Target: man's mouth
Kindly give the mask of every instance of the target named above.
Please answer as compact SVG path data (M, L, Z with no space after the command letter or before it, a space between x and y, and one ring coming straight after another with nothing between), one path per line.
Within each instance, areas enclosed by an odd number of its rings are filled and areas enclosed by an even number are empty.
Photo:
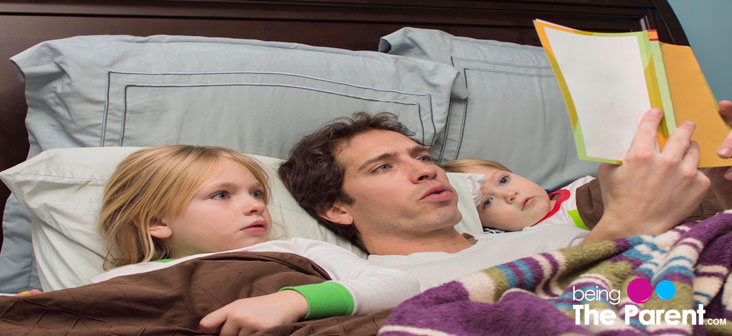
M452 199L453 193L451 189L447 187L442 185L438 185L430 188L424 193L420 199L421 200L433 202L439 202L446 201Z

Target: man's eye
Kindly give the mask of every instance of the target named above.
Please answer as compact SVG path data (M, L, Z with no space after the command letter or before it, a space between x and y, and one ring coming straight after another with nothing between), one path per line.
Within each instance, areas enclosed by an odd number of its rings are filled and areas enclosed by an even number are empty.
M389 165L387 164L382 164L378 166L374 169L375 172L387 170L389 167Z
M426 162L434 162L434 161L432 157L428 155L425 155L420 157L419 156L418 160Z

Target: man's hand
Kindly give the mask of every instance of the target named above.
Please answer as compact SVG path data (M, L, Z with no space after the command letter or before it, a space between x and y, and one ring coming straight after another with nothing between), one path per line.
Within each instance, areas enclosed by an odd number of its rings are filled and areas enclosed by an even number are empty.
M686 218L699 204L710 184L710 180L697 168L699 160L699 145L690 140L695 127L693 123L683 122L668 139L662 150L656 149L657 130L663 115L661 110L653 108L643 116L630 149L620 165L603 164L598 169L605 209L603 217L587 237L584 242L618 238L644 234L657 234L669 230Z
M732 167L715 167L713 168L706 168L701 170L711 179L711 188L720 204L725 209L732 209ZM718 156L722 158L732 158L732 129L722 144L717 151ZM732 102L724 100L719 103L720 113L727 123L732 127Z
M231 335L239 335L243 329L256 330L261 330L287 323L295 322L306 316L308 309L308 303L302 295L292 290L285 290L280 292L251 298L239 299L205 316L199 323L205 333L214 333L218 331L220 335L226 336Z
M724 158L732 158L732 129L728 134L726 138L723 142L718 149L717 153L719 157ZM725 100L721 100L719 104L720 113L727 123L732 126L732 102ZM729 180L732 180L732 167L726 170L724 177Z

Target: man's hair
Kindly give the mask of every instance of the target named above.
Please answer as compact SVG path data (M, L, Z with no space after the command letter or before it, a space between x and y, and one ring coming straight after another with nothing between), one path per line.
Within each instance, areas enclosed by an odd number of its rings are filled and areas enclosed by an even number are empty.
M224 157L242 165L242 169L248 169L262 186L265 203L270 199L267 174L255 160L245 155L226 148L211 146L167 145L142 149L129 155L119 163L104 190L99 227L102 236L107 244L107 254L105 258L104 268L167 258L169 254L169 249L165 242L150 235L149 230L150 222L155 218L175 218L183 212L199 188L211 175L212 170Z
M467 173L466 168L473 167L484 167L493 168L504 171L511 172L511 170L499 163L494 161L477 159L460 159L456 160L448 161L440 166L447 172L462 173Z
M361 240L355 225L345 225L332 222L320 217L317 213L330 209L338 201L351 205L355 200L345 193L343 189L345 167L340 166L336 160L336 151L343 149L342 145L357 135L370 130L381 130L397 132L409 137L413 134L407 127L400 123L395 114L384 112L372 115L365 112L359 112L350 117L342 117L329 122L313 133L304 137L293 149L289 159L280 166L279 174L283 182L298 203L303 208L320 223L335 233L345 238L363 250L368 252Z

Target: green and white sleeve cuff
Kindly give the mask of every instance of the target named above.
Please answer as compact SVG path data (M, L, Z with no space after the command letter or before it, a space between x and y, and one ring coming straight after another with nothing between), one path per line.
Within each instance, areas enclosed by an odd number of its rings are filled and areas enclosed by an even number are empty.
M347 288L340 284L332 281L329 281L317 284L284 287L279 290L294 290L304 296L309 305L307 314L303 319L314 319L335 316L352 315L354 308L354 301L353 297Z

